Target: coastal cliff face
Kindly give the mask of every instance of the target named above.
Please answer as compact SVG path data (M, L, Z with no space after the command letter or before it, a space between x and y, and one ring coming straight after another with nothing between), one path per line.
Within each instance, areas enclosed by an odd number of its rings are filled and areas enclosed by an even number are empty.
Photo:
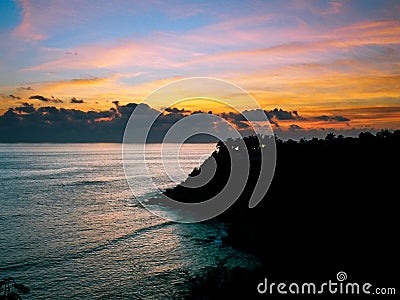
M309 280L332 277L341 269L352 275L353 280L371 278L382 285L390 286L395 280L390 274L394 274L394 263L399 249L395 241L397 224L397 192L400 145L400 131L391 132L382 131L374 135L364 132L357 138L347 138L328 135L324 140L318 139L295 141L284 141L276 140L277 152L277 161L274 179L265 197L257 207L249 210L248 203L252 192L257 181L260 168L259 151L256 138L247 138L246 144L252 146L249 155L251 159L250 175L245 189L235 204L218 218L228 223L228 235L224 242L234 247L257 256L262 266L251 274L236 272L249 279L256 274L281 279L297 278L303 280ZM217 170L213 179L205 187L194 189L178 186L165 192L169 196L179 201L189 201L198 202L207 200L221 190L229 177L229 159L225 144L219 143L217 151L212 154L217 163ZM206 164L198 170L194 170L190 176L196 176Z

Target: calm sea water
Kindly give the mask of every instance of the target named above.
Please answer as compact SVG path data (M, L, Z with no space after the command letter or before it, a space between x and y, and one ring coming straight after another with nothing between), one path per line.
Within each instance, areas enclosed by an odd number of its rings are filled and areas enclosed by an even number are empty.
M167 221L156 216L144 209L131 192L124 175L120 144L0 144L0 279L9 276L31 288L31 293L22 299L145 299L180 298L186 290L184 270L193 274L204 267L214 265L219 259L227 259L229 264L246 266L252 259L220 243L225 233L224 225L216 222L193 224L180 224ZM181 165L187 173L215 148L210 144L191 144L181 149ZM163 188L176 185L163 175L160 161L149 147L148 152L149 166L158 185ZM157 191L144 191L135 196L144 199ZM140 153L138 146L132 145L132 153ZM140 186L140 174L145 170L138 170L138 186ZM168 163L168 157L172 158L174 153L165 157L164 163Z

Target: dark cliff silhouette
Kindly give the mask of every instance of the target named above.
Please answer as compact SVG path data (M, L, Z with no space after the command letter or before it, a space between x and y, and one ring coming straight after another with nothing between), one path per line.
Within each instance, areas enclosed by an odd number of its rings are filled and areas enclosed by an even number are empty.
M323 139L276 141L277 153L277 162L274 179L263 201L251 210L247 206L260 169L259 157L260 149L257 137L245 138L251 162L250 175L245 189L238 201L219 217L230 225L225 243L243 251L256 255L262 265L256 271L236 270L229 274L219 268L211 269L205 280L197 280L190 297L197 298L213 299L229 296L257 297L256 285L266 277L273 281L312 281L317 282L335 280L337 272L344 271L349 275L349 282L371 282L376 287L396 287L398 280L397 266L399 249L397 241L398 221L398 202L400 131L391 132L384 130L374 135L367 132L360 134L358 138L346 138L329 134ZM201 202L220 192L229 177L229 159L226 147L234 147L234 140L228 146L220 142L212 155L217 163L217 170L213 179L201 188L191 189L180 185L164 193L176 200L186 202ZM195 169L190 176L196 176L207 166L207 162L199 169ZM210 277L214 278L214 286Z

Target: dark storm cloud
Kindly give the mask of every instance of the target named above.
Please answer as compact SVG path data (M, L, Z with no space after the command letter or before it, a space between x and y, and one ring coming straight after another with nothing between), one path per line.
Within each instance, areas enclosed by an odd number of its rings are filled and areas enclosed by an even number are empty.
M256 118L257 112L251 111L253 112L247 111L243 113L244 114L231 112L227 113L222 113L218 114L218 115L226 120L230 123L233 123L236 128L240 130L245 134L251 134L254 130L249 126L248 121L249 120ZM260 112L262 112L261 109ZM265 120L265 115L264 118Z
M246 119L244 115L239 113L232 113L234 112L224 113L224 112L218 115L222 117L223 118L229 120L234 120L239 122L244 121L246 121Z
M0 94L0 98L5 99L20 100L21 98L22 97L12 94L7 95L5 94Z
M16 111L20 113L33 113L35 110L34 106L32 104L26 103L22 103L22 105L20 106L15 108L15 112Z
M0 118L0 142L121 142L126 124L133 110L139 106L134 103L120 106L103 111L91 111L85 112L80 110L72 109L59 108L52 106L47 106L36 108L31 104L23 102L20 106L8 109ZM168 130L169 126L178 119L173 116L162 116L154 124L153 135L150 137L151 141L157 141L161 138L159 133ZM141 113L138 117L145 117L148 115L154 115L159 112L152 109L147 105L143 104L139 104L141 108ZM46 98L52 102L55 100Z
M119 105L119 101L115 101L113 102L116 106L116 111L121 117L125 117L128 118L137 106L138 104L134 103L130 103L122 106ZM146 104L139 104L143 107L148 108L150 107Z
M265 111L265 112L269 119L273 119L275 118L278 120L293 120L298 119L300 118L296 110L291 112L280 109L275 108L275 109L269 111Z
M323 116L318 116L314 118L317 120L329 122L346 122L350 121L350 119L346 117L338 115L339 116L331 116L321 115Z
M190 112L190 111L183 108L182 109L174 108L172 108L168 107L164 109L164 111L172 113L186 113Z
M80 104L84 103L84 100L82 99L77 99L74 97L72 97L70 101L70 103L76 104Z
M230 113L228 114L223 113L221 116L234 120L242 122L244 118L250 121L264 121L264 116L260 113L263 112L267 116L271 124L273 124L279 128L279 121L313 121L336 122L348 122L351 120L348 118L340 115L336 115L331 116L323 115L315 117L306 117L302 116L296 111L288 111L281 109L276 108L268 111L266 110L262 111L261 109L253 110L246 110L241 114Z
M29 99L34 99L44 102L61 103L63 103L64 102L60 99L56 98L53 96L50 97L52 98L48 98L41 95L32 95L34 96L30 96Z
M337 123L348 122L351 120L345 116L339 115L330 115L332 116L323 115L315 117L308 117L302 116L296 111L289 111L281 109L275 108L272 110L263 110L259 109L253 110L245 110L242 114L238 113L223 113L219 114L219 115L235 125L238 128L242 130L250 130L250 126L249 126L247 121L257 122L258 121L264 121L266 115L270 123L276 131L280 133L280 135L285 136L284 130L281 130L281 122L299 121L304 122L311 122L320 121L328 123ZM306 131L311 131L308 129L306 130L300 126L296 124L290 124L288 132L293 135L294 133L299 134ZM318 132L313 132L314 135ZM349 124L346 125L350 126Z
M161 142L172 125L189 115L195 115L201 113L210 114L202 111L191 112L186 109L168 109L167 113L163 113L150 107L146 104L131 103L121 106L119 101L111 101L116 106L104 111L84 111L73 109L58 108L53 106L35 107L31 104L26 102L17 107L8 109L0 118L0 142L121 142L128 121L133 111L135 111L137 120L156 117L147 137L149 142ZM328 124L334 122L345 122L349 119L342 116L320 116L316 118L304 118L294 111L288 111L277 109L266 111L260 109L245 111L241 113L221 113L217 115L233 125L243 134L252 134L253 130L247 121L264 121L266 116L268 116L277 133L285 134L278 122L288 121L324 121ZM204 128L218 131L219 126L226 126L222 120L221 122L206 124L199 122L192 123L200 133ZM287 132L297 136L303 135L308 131L293 122ZM53 97L49 98L39 95L34 95L29 98L49 103L58 103L62 100ZM132 142L136 142L135 137L130 137ZM80 101L73 96L74 101Z
M51 96L51 102L56 103L62 103L64 102L60 99L56 98L53 96Z
M29 99L34 99L44 102L49 102L52 100L50 99L40 95L32 95L34 96L30 96Z
M29 86L27 87L20 87L16 89L18 90L23 90L32 91L33 89Z
M300 126L295 124L291 124L289 127L289 130L301 130L304 129Z
M275 109L269 111L260 109L252 110L246 110L241 113L232 113L234 112L226 113L222 113L218 115L233 123L240 129L246 129L244 128L250 129L250 126L248 125L248 121L252 122L265 121L267 116L270 123L276 127L280 127L279 121L284 120L304 120L304 118L298 115L297 111L287 111L280 109L275 108Z
M21 97L13 95L14 94L9 94L8 97L14 100L20 100L21 98Z
M275 108L274 110L267 111L262 109L248 110L243 111L243 113L235 112L229 112L227 113L223 112L217 115L223 118L232 124L243 132L247 134L252 134L253 130L248 122L259 122L265 121L268 117L269 122L276 127L280 127L278 121L281 120L301 120L305 119L298 115L296 111L291 112L280 109ZM191 114L201 113L205 113L201 111L193 112Z
M245 110L242 114L238 113L231 113L227 114L225 113L219 114L228 119L234 119L238 121L245 121L245 119L252 121L264 121L266 115L270 121L273 120L277 121L282 120L303 120L304 118L298 115L297 111L288 111L281 109L276 108L270 111L258 109L254 110Z

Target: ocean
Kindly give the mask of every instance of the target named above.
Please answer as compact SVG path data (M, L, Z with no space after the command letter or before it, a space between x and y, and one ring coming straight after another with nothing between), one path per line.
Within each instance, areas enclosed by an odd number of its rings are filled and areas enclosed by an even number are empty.
M230 266L248 266L253 258L222 244L222 239L225 234L225 224L216 221L192 224L180 224L163 219L146 210L139 202L160 192L156 189L152 191L144 190L133 196L125 177L122 160L122 145L110 143L87 144L0 144L0 279L10 277L30 288L32 293L21 297L25 299L177 299L184 297L187 290L187 274L196 274L202 269L224 259ZM157 185L162 189L176 185L162 171L162 166L173 160L175 153L166 153L162 162L154 153L159 145L149 146L146 150L148 166ZM202 162L214 149L214 144L186 144L181 150L181 167L187 173ZM140 153L140 145L130 145L132 153ZM140 188L140 174L146 170L138 170L137 185Z

